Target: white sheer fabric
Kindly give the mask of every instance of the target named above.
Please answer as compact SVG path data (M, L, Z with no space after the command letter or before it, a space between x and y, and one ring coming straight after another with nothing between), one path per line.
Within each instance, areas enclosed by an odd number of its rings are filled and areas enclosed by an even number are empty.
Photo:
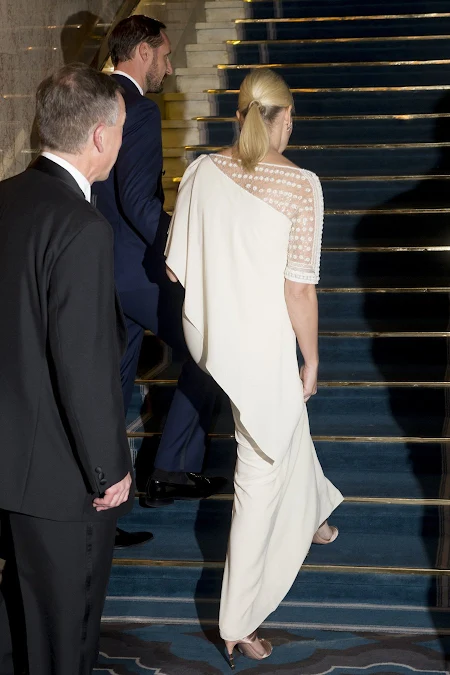
M239 162L222 155L214 154L210 156L215 164L236 183L246 190L289 218L292 224L289 239L285 277L296 282L318 284L319 278L321 245L323 225L323 199L321 187L318 177L312 172L296 167L282 166L263 163L257 165L254 172L245 172Z

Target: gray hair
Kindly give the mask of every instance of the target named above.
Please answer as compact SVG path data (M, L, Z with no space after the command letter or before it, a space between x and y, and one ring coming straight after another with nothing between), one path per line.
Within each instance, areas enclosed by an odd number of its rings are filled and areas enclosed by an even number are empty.
M41 145L50 149L77 155L87 143L91 130L98 124L103 123L107 126L113 126L117 122L119 111L119 102L117 94L121 92L121 88L114 79L81 63L74 63L63 67L42 82L38 88L36 98L36 123Z

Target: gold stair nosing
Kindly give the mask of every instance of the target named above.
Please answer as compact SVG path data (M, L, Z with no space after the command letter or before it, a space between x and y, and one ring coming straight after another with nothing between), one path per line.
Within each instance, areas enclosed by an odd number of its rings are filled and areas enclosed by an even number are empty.
M323 330L319 329L318 333L320 337L371 338L413 338L417 337L430 338L443 338L450 337L450 331L406 331L402 330L396 331L389 330L383 331L353 331L335 330L337 331ZM150 330L145 330L144 334L148 337L150 336L158 339L161 339Z
M362 175L358 176L321 176L321 182L396 182L432 180L450 180L450 174L427 174L425 175L402 175L392 176L386 175L366 176ZM182 179L183 178L180 176L166 178L175 184L179 184Z
M405 567L393 567L345 565L314 564L304 563L302 569L308 571L347 573L370 573L387 574L424 575L450 576L450 569L417 568ZM120 566L168 567L185 567L211 569L223 569L224 565L223 561L174 560L139 559L125 558L113 558L113 565Z
M438 389L450 387L450 381L394 381L396 380L382 381L354 380L332 380L322 381L318 380L318 387L329 388L381 388L385 387L392 388L413 388L417 389L424 388L433 388ZM161 379L157 378L136 378L134 384L160 387L165 386L176 386L178 378L165 379Z
M427 174L425 175L417 174L415 175L398 175L394 176L390 175L381 175L367 176L363 175L355 176L321 176L321 182L334 182L338 181L359 182L392 182L434 180L446 180L450 179L450 174Z
M437 18L450 18L450 13L446 12L439 13L422 13L382 15L357 15L341 16L313 17L304 17L286 18L280 17L252 18L236 19L235 23L249 24L252 23L291 23L336 22L340 22L362 20L379 20ZM252 0L243 0L248 2Z
M340 144L293 144L287 146L286 150L318 150L343 149L347 150L356 149L387 149L391 148L398 149L403 148L407 149L424 148L445 148L450 147L450 141L442 142L422 142L392 143ZM200 151L204 150L214 153L228 146L188 145L184 147L185 151Z
M387 436L365 436L319 435L312 435L312 441L317 442L374 443L383 443L430 444L439 444L446 445L450 444L450 438L444 437L427 437ZM160 437L162 432L143 432L127 432L128 438L145 438ZM234 433L210 433L207 438L218 440L229 440L235 438Z
M293 121L326 121L371 120L379 120L394 119L404 121L408 121L412 119L426 119L445 118L450 117L450 113L413 113L409 114L406 113L402 114L398 114L344 115L331 115L305 116L293 115ZM237 122L236 116L230 117L208 116L199 116L192 118L197 122Z
M346 246L336 247L322 246L322 252L437 252L450 251L450 245L426 245L422 246L392 246L388 247L378 246Z
M398 332L390 331L323 331L319 330L319 337L334 337L357 338L421 338L445 338L450 337L450 331L396 331Z
M387 42L410 41L435 41L450 40L450 35L445 34L441 35L418 35L392 36L382 37L378 36L356 37L324 38L281 39L267 40L269 39L255 40L246 40L234 39L225 41L226 44L235 45L243 44L245 45L274 43L281 44L304 44L343 43L354 42L358 43L363 42Z
M450 207L446 208L441 208L439 207L434 209L420 208L412 209L402 208L386 209L382 208L376 209L325 209L324 213L326 216L347 215L378 215L411 214L409 215L418 214L428 214L432 215L450 212Z
M309 87L301 88L290 88L291 93L308 94L306 93L361 92L373 92L412 91L445 91L450 89L450 85L405 85L407 86L371 87L319 87L313 88ZM234 89L220 89L206 89L203 93L212 94L238 94L240 90Z
M439 506L450 507L450 499L438 498L413 498L391 497L373 497L351 496L344 497L344 502L358 504L379 504L402 505L407 506L411 505L434 506ZM223 493L221 494L216 494L206 498L209 501L232 501L235 496L231 493ZM147 496L145 492L137 491L134 499Z
M408 66L413 65L417 66L428 65L446 65L450 64L450 59L431 59L427 60L407 60L385 61L368 61L332 62L290 63L246 64L216 64L217 70L233 70L256 69L263 69L268 68L272 69L289 68L310 68L341 67L356 67L389 66Z
M359 293L357 294L377 293L450 293L450 286L445 287L387 287L383 288L379 287L341 287L337 288L317 287L317 293L325 293L329 294L334 293Z
M384 497L363 497L356 496L352 497L344 497L344 503L361 504L384 504L410 506L439 506L450 507L450 499L432 498L428 499L412 498ZM230 493L226 494L219 494L206 498L211 501L233 501L234 496Z

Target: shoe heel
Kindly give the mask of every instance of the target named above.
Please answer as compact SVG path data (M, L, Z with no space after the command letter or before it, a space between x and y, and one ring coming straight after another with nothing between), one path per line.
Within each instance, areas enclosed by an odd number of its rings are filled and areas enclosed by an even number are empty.
M233 650L230 654L227 647L225 647L225 651L226 659L231 669L235 669L234 657L233 654L234 648L233 646Z

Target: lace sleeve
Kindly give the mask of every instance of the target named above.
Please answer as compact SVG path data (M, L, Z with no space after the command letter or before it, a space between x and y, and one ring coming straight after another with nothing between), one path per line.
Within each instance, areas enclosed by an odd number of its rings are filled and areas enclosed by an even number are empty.
M320 259L324 209L323 204L323 197L320 182L317 176L309 171L304 171L306 180L304 189L305 197L292 217L292 225L290 233L287 257L287 265L285 271L285 278L295 282L313 284L317 284L319 280Z

